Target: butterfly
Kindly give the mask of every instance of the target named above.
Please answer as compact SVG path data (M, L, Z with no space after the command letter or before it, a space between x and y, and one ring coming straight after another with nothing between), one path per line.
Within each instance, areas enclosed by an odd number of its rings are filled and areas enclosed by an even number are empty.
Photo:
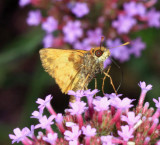
M44 48L40 50L40 58L43 66L46 72L48 72L50 76L54 78L56 82L59 86L62 92L63 93L67 94L69 90L73 90L74 91L87 89L88 85L93 78L99 73L103 73L107 75L108 74L104 72L104 62L110 55L110 50L106 48L101 46L101 44L100 43L100 47L91 48L89 51L85 50L67 49L46 48ZM125 45L127 44L122 44Z

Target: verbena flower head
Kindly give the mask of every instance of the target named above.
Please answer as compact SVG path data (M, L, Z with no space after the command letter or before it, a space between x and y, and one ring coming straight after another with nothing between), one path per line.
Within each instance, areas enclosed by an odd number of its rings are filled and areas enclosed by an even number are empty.
M99 97L94 98L94 96L99 90L87 90L82 92L80 94L80 90L76 92L70 91L70 93L76 97L80 95L79 99L75 102L70 104L70 108L66 110L66 114L56 113L55 112L53 116L54 108L49 104L52 98L49 94L44 100L40 99L36 101L39 105L39 111L34 111L31 117L38 120L39 124L38 122L34 127L32 124L31 129L26 127L22 129L17 128L13 130L14 134L8 134L13 143L17 142L21 142L25 145L37 144L41 144L62 145L60 144L69 145L75 145L79 144L84 145L94 144L101 145L116 145L120 144L124 145L129 144L147 145L154 144L158 145L160 141L160 125L159 121L160 113L160 96L157 100L153 99L157 108L154 113L153 107L149 108L149 103L144 103L143 95L140 95L140 103L136 106L132 105L133 100L126 97L122 99L122 94L115 95L115 93L107 94L103 97L97 96ZM146 90L151 89L151 85L148 85L144 82L140 82L139 84L141 88ZM91 97L92 101L86 103L80 100L83 97ZM47 117L42 110L47 109L51 115ZM34 133L36 129L41 130L45 130L44 134L40 130L37 135ZM52 127L53 125L57 127L55 130ZM90 103L91 107L86 106ZM145 92L145 98L147 93ZM57 128L59 131L57 133ZM50 108L47 107L50 106Z

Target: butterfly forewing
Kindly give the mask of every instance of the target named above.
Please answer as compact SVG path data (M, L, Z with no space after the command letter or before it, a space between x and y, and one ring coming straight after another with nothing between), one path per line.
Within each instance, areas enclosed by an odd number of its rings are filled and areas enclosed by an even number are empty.
M46 72L47 72L54 78L55 78L56 83L58 84L61 89L63 93L67 93L68 91L73 89L79 80L80 79L80 75L79 75L81 68L82 63L83 65L83 56L86 51L76 50L66 50L50 48L45 48L40 50L40 56L42 63L43 66Z

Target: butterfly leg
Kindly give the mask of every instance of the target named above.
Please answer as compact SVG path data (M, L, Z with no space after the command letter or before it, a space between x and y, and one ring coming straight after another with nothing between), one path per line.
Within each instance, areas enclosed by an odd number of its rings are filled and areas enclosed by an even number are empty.
M110 78L110 82L116 94L117 94L117 92L113 83L113 81L111 77L108 73L103 72L105 76L109 77Z
M86 88L88 88L84 86L86 85L85 84L87 81L90 75L91 74L88 74L84 81L82 85L82 89L85 87Z
M95 89L97 89L97 78L93 78L95 79ZM96 98L96 93L95 96Z
M107 76L105 75L103 79L102 87L102 91L104 95L104 83ZM110 65L107 71L107 74L109 74L109 72L111 68L111 67Z
M97 78L93 78L95 79L95 89L97 89Z
M102 86L102 91L104 95L104 82L107 76L104 76Z

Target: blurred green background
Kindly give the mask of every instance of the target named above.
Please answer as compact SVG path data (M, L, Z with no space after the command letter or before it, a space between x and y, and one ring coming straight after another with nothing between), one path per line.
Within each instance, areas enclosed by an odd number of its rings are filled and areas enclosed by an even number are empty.
M64 108L68 107L68 96L61 93L57 85L54 85L54 80L46 73L44 71L41 65L39 55L39 51L42 47L42 44L41 44L44 33L40 28L30 27L26 25L26 19L28 12L31 8L28 6L21 9L18 5L18 0L1 0L0 3L0 62L0 133L0 145L7 145L12 143L8 136L9 133L13 133L13 129L17 127L23 128L24 126L30 127L31 124L34 124L34 119L30 119L30 116L33 111L37 109L35 102L38 98L44 98L47 94L52 94L54 98L52 102L53 102L54 109L58 112L63 112ZM141 36L143 41L146 43L147 47L142 53L140 58L131 57L130 61L122 64L119 64L123 70L123 82L119 92L130 98L134 98L138 99L140 93L140 89L138 86L139 81L144 81L148 84L153 84L153 89L147 95L146 101L149 101L152 106L152 97L156 98L160 96L160 29L153 29L144 30L136 33L131 37ZM116 86L118 86L119 81L121 78L121 73L114 65L111 70L111 75L114 81ZM111 87L105 92L111 92L113 91ZM157 9L160 9L159 5L157 5Z

